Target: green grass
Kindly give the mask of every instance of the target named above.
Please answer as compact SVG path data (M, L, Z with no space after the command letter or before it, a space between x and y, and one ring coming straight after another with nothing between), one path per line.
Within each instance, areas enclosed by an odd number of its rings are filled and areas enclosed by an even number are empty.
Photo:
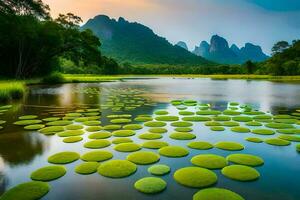
M149 151L139 151L141 152L136 152L132 153L127 156L127 160L128 160L136 164L142 165L146 165L158 162L160 158L161 157L157 154Z
M245 165L254 167L256 166L260 166L264 164L264 160L261 158L260 157L248 154L232 154L226 157L226 158L229 162L233 162L233 163L241 165Z
M7 191L2 195L0 199L3 200L33 200L40 199L48 193L50 189L50 185L47 183L36 181L31 181L33 182L28 182L20 184L14 187Z
M148 172L152 174L152 175L161 176L162 176L169 173L171 170L171 168L170 167L166 165L158 164L159 165L154 165L148 168Z
M99 163L95 162L85 162L80 164L75 167L75 172L79 174L86 175L92 174L96 172L97 172L97 168L99 167Z
M226 159L223 157L218 155L210 154L203 154L195 156L191 159L191 163L199 167L201 167L209 169L220 169L224 167L228 164Z
M238 194L229 190L220 188L208 188L199 191L193 196L193 200L243 200L245 199Z
M108 82L120 80L121 79L126 77L124 76L110 76L98 75L80 74L64 74L63 76L65 80L63 81L66 83L80 83L87 82L85 83L92 82Z
M180 146L168 146L160 148L158 152L159 152L160 155L167 157L176 158L180 157L184 157L188 155L189 153L189 151L187 149Z
M25 95L26 91L26 87L24 83L25 82L17 81L13 81L11 80L6 82L2 81L0 83L0 102L7 102L12 100L16 100L20 99Z
M143 178L135 182L134 187L139 191L143 193L150 194L155 194L163 191L167 186L167 184L163 179L154 177L145 177L147 178Z
M210 186L216 183L217 181L217 176L214 172L207 169L202 168L198 167L184 167L186 168L182 168L176 171L173 176L176 182L187 187L198 188L202 188Z
M98 168L98 173L103 176L113 178L121 178L129 176L137 171L137 166L133 163L129 161L125 160L112 160L102 163Z
M260 176L259 172L253 168L251 167L240 165L231 165L226 167L221 170L222 174L228 178L239 181L253 181L259 178Z
M42 168L41 168L33 172L30 177L32 180L39 181L51 181L59 178L65 175L66 173L67 172L65 167L63 166L47 166Z

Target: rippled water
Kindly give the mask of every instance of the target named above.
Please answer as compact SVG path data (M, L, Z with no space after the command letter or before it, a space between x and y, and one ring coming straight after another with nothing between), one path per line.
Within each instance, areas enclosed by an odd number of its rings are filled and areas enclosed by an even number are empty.
M193 99L203 103L210 103L214 109L224 110L231 101L250 104L255 108L267 112L285 114L300 108L300 85L291 83L278 83L263 81L226 80L194 79L181 79L164 78L160 79L135 79L116 82L94 84L69 84L50 86L31 86L29 95L21 104L17 104L8 112L0 117L0 118L8 121L4 129L0 131L0 194L19 183L30 181L29 175L33 171L48 164L47 159L50 155L62 151L75 151L81 154L92 150L83 148L84 142L88 141L87 134L83 136L85 140L74 144L66 144L57 136L45 136L35 131L24 131L23 128L11 124L20 116L26 114L36 114L43 118L48 117L50 112L54 110L62 112L70 112L83 107L96 107L106 102L109 96L114 95L115 90L137 89L141 91L144 98L148 99L151 103L133 110L122 112L132 114L133 118L140 114L153 114L154 110L161 109L167 109L171 114L177 114L177 110L168 103L173 99ZM228 130L221 132L213 132L202 123L194 123L193 128L198 140L202 140L214 143L218 141L235 141L244 144L246 149L241 152L258 155L265 160L265 164L257 169L261 174L260 180L252 182L242 182L234 181L224 177L219 170L214 170L218 176L216 187L226 188L238 193L246 199L252 200L296 200L300 199L299 183L300 179L300 156L295 149L295 143L286 147L279 147L263 144L256 144L245 141L244 138L254 135L235 133ZM134 182L140 178L150 176L147 171L148 166L139 166L137 172L132 176L121 179L112 179L103 177L96 173L88 176L77 175L74 171L74 167L79 164L79 160L66 166L69 172L63 177L49 183L52 187L50 191L43 199L77 199L110 199L192 199L193 194L199 190L185 187L178 184L172 178L173 172L182 167L191 166L190 159L195 155L202 153L213 153L224 156L231 154L231 152L215 149L200 151L190 149L189 156L182 158L171 158L161 157L160 163L171 165L172 172L162 178L168 182L167 190L157 195L147 195L137 192L133 186ZM189 141L179 141L170 139L167 135L173 131L173 127L167 125L169 131L162 139L170 144L186 146ZM112 151L115 159L125 159L128 153L121 153L114 151L113 145L105 149ZM137 131L137 135L132 137L136 143L144 142L136 136L145 132L149 128L145 128ZM112 113L110 109L102 111L102 116L106 116ZM101 122L108 125L108 120L103 117ZM192 111L196 108L188 108ZM262 138L271 136L260 136ZM91 87L93 92L89 92Z

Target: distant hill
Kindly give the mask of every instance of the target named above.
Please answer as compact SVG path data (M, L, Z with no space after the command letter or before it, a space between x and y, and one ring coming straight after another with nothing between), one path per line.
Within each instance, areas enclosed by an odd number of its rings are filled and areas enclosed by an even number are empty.
M187 44L185 42L181 41L179 41L176 45L186 50L188 50Z
M141 24L135 22L133 23L127 21L123 18L119 18L118 20L112 19L104 15L99 15L87 21L87 23L80 28L83 29L90 29L99 37L102 44L101 49L104 55L114 58L121 62L127 62L141 64L165 64L189 66L200 66L213 64L213 63L182 48L176 45L173 45L164 38L157 35L149 28Z
M207 41L202 41L198 47L196 46L193 52L196 55L201 56L207 59L218 63L231 64L240 64L250 60L254 62L260 62L265 60L269 58L268 57L262 50L260 46L254 45L250 43L246 43L245 46L240 49L237 45L233 44L230 48L229 45L226 39L217 35L213 35L210 41L210 45Z

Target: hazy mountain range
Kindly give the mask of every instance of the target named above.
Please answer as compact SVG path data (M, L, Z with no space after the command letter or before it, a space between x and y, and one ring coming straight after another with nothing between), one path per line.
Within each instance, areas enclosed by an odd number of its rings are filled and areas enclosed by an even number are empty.
M99 37L102 44L101 49L104 55L110 57L117 59L120 62L128 62L136 64L163 64L195 66L212 65L216 65L213 63L220 63L233 64L242 63L248 60L257 61L262 61L268 58L262 51L261 47L250 43L246 43L245 47L239 48L233 44L230 48L226 39L225 39L215 34L211 39L210 44L205 41L201 42L199 46L196 46L193 52L188 51L188 48L185 42L181 41L174 45L164 38L157 35L149 28L141 24L134 22L129 22L121 17L118 20L112 19L104 15L99 15L87 21L88 22L81 27L83 29L90 29Z

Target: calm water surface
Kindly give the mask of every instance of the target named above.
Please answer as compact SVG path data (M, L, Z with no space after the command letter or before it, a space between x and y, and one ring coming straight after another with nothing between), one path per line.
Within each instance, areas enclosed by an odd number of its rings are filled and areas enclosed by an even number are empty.
M0 131L0 194L19 183L30 181L30 173L39 168L48 165L47 158L52 154L63 151L75 151L81 154L92 151L83 147L84 143L89 140L86 133L83 141L73 144L66 144L57 136L45 136L35 131L24 131L22 127L12 125L19 116L27 114L37 114L41 119L51 116L50 112L71 112L77 109L86 107L93 108L105 103L110 95L118 95L116 91L129 90L138 90L150 103L135 109L122 112L131 114L135 117L140 114L153 114L154 110L161 109L166 109L172 114L176 115L178 111L168 103L173 99L193 99L203 103L210 103L214 109L225 110L229 102L233 101L245 104L251 104L254 108L267 112L284 114L292 112L300 108L300 85L293 83L278 83L263 81L226 80L219 81L207 79L181 79L163 78L161 79L135 79L118 82L83 84L69 84L50 86L31 86L29 95L25 98L21 104L17 104L8 112L0 116L0 120L4 119L8 121L4 129ZM202 140L214 143L220 141L235 141L244 144L246 149L241 152L258 155L265 160L265 164L257 169L261 175L260 180L245 183L231 180L223 176L219 170L214 170L218 176L216 187L226 188L236 192L248 200L300 200L300 194L299 186L300 180L300 155L295 150L295 143L286 147L277 147L264 144L256 144L245 141L244 138L254 135L235 133L228 130L221 132L213 132L202 123L194 123L193 128L198 140ZM135 181L146 176L150 176L147 171L148 166L138 166L137 172L132 176L121 179L112 179L103 177L96 173L88 176L77 175L74 171L75 166L83 161L79 160L66 166L68 171L65 176L57 180L50 182L51 188L50 192L41 199L48 200L58 199L67 200L92 200L100 199L104 200L123 199L158 199L162 200L173 199L192 199L193 194L199 190L185 187L178 184L173 180L172 175L177 169L191 165L189 160L194 156L201 153L212 153L224 156L231 154L232 152L215 149L200 151L190 149L190 154L184 158L171 158L161 157L160 164L167 164L172 167L172 172L162 178L167 181L169 187L163 192L156 195L147 195L137 192L133 186ZM185 146L190 141L178 141L170 139L168 135L173 131L173 127L167 125L169 131L162 139L172 145L180 145ZM114 151L112 146L105 149L112 151L115 159L126 159L127 153L121 153ZM109 124L105 116L114 113L109 109L104 109L102 113L102 124ZM148 127L138 131L136 136L131 137L137 143L143 143L137 136L138 134L146 132ZM189 108L190 111L196 108Z

